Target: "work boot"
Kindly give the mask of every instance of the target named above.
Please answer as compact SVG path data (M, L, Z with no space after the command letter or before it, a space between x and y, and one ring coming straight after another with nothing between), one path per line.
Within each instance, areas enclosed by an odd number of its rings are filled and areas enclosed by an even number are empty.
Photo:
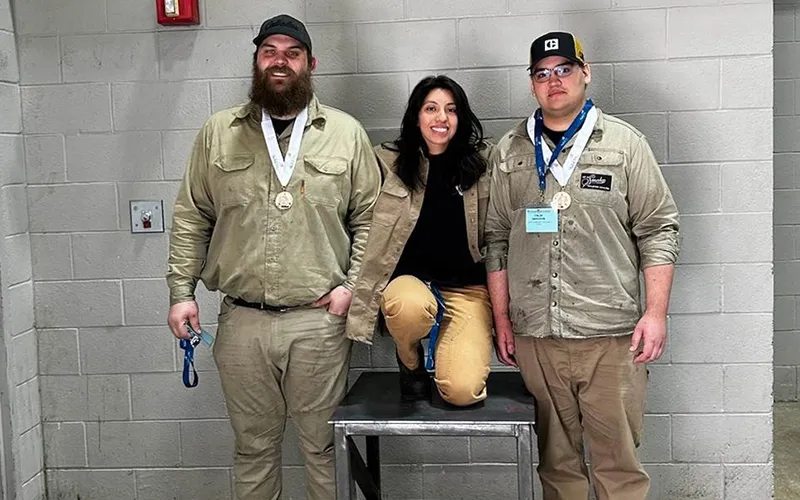
M419 343L417 347L418 361L418 367L412 370L406 367L397 354L397 360L399 368L399 377L401 397L402 401L412 401L429 399L431 392L431 383L430 376L425 368L424 348Z

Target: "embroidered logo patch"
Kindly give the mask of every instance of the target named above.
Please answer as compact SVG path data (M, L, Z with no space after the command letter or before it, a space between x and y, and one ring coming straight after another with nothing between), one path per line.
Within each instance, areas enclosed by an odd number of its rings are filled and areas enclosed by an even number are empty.
M545 51L556 50L559 48L559 40L556 38L552 39L549 39L544 42L544 47Z
M591 189L596 190L611 191L612 181L612 176L606 174L582 173L581 178L580 187L583 189Z

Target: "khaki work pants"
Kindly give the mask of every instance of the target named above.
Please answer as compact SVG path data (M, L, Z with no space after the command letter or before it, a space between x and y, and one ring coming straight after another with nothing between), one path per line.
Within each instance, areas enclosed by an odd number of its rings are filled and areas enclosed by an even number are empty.
M235 493L238 500L279 500L282 490L281 467L281 446L288 412L296 428L305 464L309 500L335 500L335 479L333 467L333 428L327 423L345 394L351 344L344 336L345 318L333 315L323 308L302 308L280 313L235 306L227 296L221 308L218 331L213 353L219 371L228 411L235 436Z
M441 291L446 308L435 349L435 382L442 399L454 405L465 406L486 399L486 380L488 376L492 345L492 313L486 286L470 286L461 288L442 288ZM396 343L399 356L404 365L412 370L425 360L418 359L417 345L429 332L435 321L438 305L434 296L426 284L412 276L404 275L396 278L389 283L382 296L381 307L390 334Z
M585 434L591 466L591 477L597 500L644 500L647 496L650 481L636 454L643 430L643 415L646 395L647 373L645 365L632 363L635 353L630 351L631 336L582 339L534 338L516 336L516 355L526 386L536 398L537 408L536 428L540 460L538 470L543 486L544 500L586 500L589 494L589 476L584 459L583 439Z

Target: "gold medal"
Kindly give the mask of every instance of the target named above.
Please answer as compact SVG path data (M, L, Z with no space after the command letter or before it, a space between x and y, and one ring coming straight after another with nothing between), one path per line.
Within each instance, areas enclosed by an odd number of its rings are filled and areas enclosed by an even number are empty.
M564 191L558 191L553 197L552 203L553 207L557 210L564 210L568 208L571 204L571 196Z
M293 198L291 194L287 191L282 191L276 196L275 200L275 204L279 210L287 210L292 207L293 203Z

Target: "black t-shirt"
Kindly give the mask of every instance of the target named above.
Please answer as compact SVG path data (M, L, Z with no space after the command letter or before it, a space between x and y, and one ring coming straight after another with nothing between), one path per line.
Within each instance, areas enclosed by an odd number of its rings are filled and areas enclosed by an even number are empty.
M550 129L543 125L543 131L552 142L557 146L560 141L564 135L566 131L554 131Z
M294 121L294 118L286 119L287 120L271 117L272 123L276 133L276 136L280 136L285 129Z
M456 183L451 173L456 166L451 157L445 154L429 156L430 167L420 216L406 244L393 276L412 275L423 281L431 281L440 286L459 287L486 283L486 272L483 262L475 263L469 250L466 221L463 196L456 190Z

